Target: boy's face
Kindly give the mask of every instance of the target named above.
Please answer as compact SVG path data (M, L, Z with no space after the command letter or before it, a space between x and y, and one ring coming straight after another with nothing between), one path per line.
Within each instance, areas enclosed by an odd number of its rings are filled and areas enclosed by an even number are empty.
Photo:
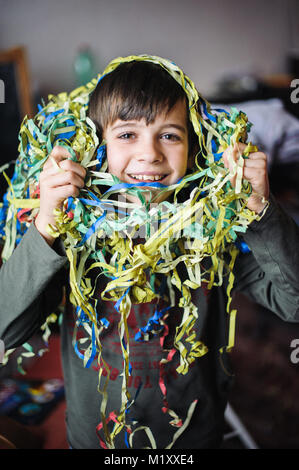
M170 185L175 183L186 174L188 159L188 141L187 112L185 102L179 100L168 114L163 113L158 114L154 122L147 125L145 119L137 121L123 121L118 119L106 128L103 135L107 145L108 171L122 181L131 184L157 181L165 185ZM159 202L168 196L166 191L154 201ZM160 191L152 187L151 191ZM129 200L135 200L131 196Z

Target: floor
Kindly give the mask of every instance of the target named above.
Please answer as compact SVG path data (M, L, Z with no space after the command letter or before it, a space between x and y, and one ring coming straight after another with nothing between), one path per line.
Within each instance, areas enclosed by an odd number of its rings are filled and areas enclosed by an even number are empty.
M299 403L298 399L299 383L299 355L291 344L297 339L299 344L299 324L284 322L272 313L250 302L243 296L239 294L235 299L235 304L238 308L236 343L232 356L235 372L235 384L230 399L230 403L259 447L263 449L299 449Z
M5 418L0 416L0 431L9 433L10 440L17 443L17 448L54 449L68 449L69 447L66 437L65 416L66 405L64 396L55 406L44 420L39 425L19 425ZM26 364L26 375L22 376L13 373L11 377L23 378L27 381L55 379L63 379L60 355L60 337L57 333L50 336L49 343L49 351L41 357Z
M66 405L64 397L55 407L44 422L31 428L34 433L37 434L43 438L42 449L68 449L69 447L66 437L65 415ZM49 352L35 362L28 372L27 379L38 379L46 377L47 379L56 378L63 378L60 354L60 338L58 334L54 334L50 339L49 343L50 347Z

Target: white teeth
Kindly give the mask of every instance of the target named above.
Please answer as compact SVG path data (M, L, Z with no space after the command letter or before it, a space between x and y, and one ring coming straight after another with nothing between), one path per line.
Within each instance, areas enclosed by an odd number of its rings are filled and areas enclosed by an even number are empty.
M135 179L149 181L156 181L160 180L164 178L164 175L133 175L132 173L131 177Z

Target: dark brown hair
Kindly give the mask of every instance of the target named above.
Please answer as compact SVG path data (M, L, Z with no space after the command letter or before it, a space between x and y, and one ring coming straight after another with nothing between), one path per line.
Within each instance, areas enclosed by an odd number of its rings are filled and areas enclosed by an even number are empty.
M98 136L101 142L104 129L118 119L125 120L123 121L145 119L147 124L151 123L155 120L156 116L162 112L169 112L179 100L185 101L188 119L189 155L194 155L197 149L197 144L198 140L189 117L188 104L187 97L183 89L177 81L165 70L160 66L151 62L141 61L133 61L120 64L117 68L102 78L90 96L88 115L94 123L96 127Z

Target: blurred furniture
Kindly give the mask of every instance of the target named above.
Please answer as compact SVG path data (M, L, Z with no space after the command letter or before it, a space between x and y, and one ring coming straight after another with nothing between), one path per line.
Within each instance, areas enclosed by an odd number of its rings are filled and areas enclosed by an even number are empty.
M225 411L225 419L228 426L230 427L231 431L224 434L224 440L226 443L224 447L229 448L228 441L232 439L239 439L243 448L248 449L258 449L258 446L244 425L240 418L236 413L229 402ZM230 448L235 448L234 446Z
M9 162L16 159L18 154L18 135L21 123L25 115L33 117L33 101L32 99L28 64L27 60L26 49L21 46L9 49L0 51L0 68L1 92L0 117L1 139L0 167ZM1 200L7 184L5 180L1 178L0 183L0 198ZM8 175L11 176L13 168L9 168Z
M0 416L0 450L5 449L38 449L42 448L42 438L32 432L30 428L19 423L9 418L4 416Z
M221 103L225 104L238 103L255 100L268 100L274 98L280 99L283 103L286 110L293 115L299 118L299 114L298 103L291 102L291 94L294 89L291 86L293 79L297 77L292 74L288 74L270 75L262 77L256 77L255 75L247 74L242 75L229 75L220 79L217 84L217 90L207 99L212 103Z

